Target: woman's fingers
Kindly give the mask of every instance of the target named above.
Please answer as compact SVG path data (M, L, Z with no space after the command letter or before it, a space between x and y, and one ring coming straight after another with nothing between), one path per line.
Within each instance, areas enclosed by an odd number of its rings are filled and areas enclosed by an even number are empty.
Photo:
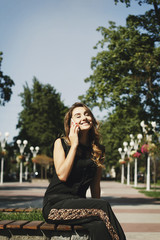
M74 131L74 132L78 132L79 130L79 125L76 123L72 121L71 124L71 129L75 130Z
M78 136L79 128L78 124L72 123L71 124L70 133L69 134L69 138L72 146L72 144L74 144L78 145L79 144L79 140Z

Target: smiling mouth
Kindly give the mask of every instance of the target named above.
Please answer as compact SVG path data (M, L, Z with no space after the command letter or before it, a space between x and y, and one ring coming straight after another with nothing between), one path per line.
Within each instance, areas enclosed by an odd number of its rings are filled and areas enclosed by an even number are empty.
M89 122L84 122L79 125L89 125Z

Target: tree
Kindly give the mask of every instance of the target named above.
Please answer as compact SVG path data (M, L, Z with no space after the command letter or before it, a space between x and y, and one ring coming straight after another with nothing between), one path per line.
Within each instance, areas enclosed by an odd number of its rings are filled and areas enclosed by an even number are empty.
M159 37L160 23L157 16L159 12L159 5L158 1L137 1L140 3L147 3L151 4L155 7L143 15L135 16L131 15L127 17L126 26L118 26L113 22L109 22L110 24L109 28L100 27L96 30L101 32L103 39L96 44L95 48L101 47L101 51L98 52L97 56L92 58L91 63L92 75L85 79L85 82L89 82L90 86L86 94L80 97L80 99L88 104L92 107L97 106L101 109L107 109L109 117L103 122L102 131L103 141L106 148L106 158L111 164L116 162L119 157L117 149L122 146L123 140L129 140L129 133L137 134L140 130L139 122L142 120L148 121L153 120L160 124L160 56ZM122 1L120 2L130 3L130 0Z
M110 22L110 26L108 29L104 27L100 27L96 30L101 32L103 39L96 44L95 49L100 46L103 50L97 54L97 56L92 58L91 65L93 72L91 76L85 79L85 82L90 82L90 86L86 94L80 97L80 99L90 104L91 108L98 105L100 109L112 107L111 110L124 103L138 97L141 105L143 103L146 119L154 119L159 121L160 105L160 56L159 37L160 23L156 17L159 12L158 4L155 6L156 1L148 1L156 7L140 16L129 16L127 19L127 23L125 27L119 26L117 27L114 22ZM147 24L151 19L153 24ZM121 1L123 2L130 3L130 1ZM141 2L149 2L147 1L138 1Z
M6 102L10 101L11 96L12 92L12 89L11 88L14 84L13 80L8 76L3 74L3 72L1 70L1 63L3 58L2 57L2 52L0 52L0 105L3 105L4 106Z
M139 106L135 108L135 105L130 103L130 107L128 106L124 106L121 108L117 107L113 112L109 114L108 118L102 121L100 130L102 138L102 141L105 147L105 162L106 166L118 166L118 161L120 157L118 150L119 147L123 147L123 142L125 141L130 142L130 134L136 135L141 132L139 121L142 111Z
M139 2L137 3L141 6L143 4L147 4L154 5L155 8L159 3L159 0L136 0L134 1ZM127 7L130 7L131 5L131 0L114 0L115 4L119 3L117 2L125 3Z
M60 94L56 92L56 91L52 86L48 84L44 85L39 82L35 77L33 80L33 86L31 90L26 82L24 88L24 92L20 94L22 101L21 101L23 109L19 115L19 119L17 127L20 129L19 136L16 137L16 139L20 138L21 139L27 139L30 145L34 146L39 145L41 153L45 154L52 157L52 150L53 142L57 136L63 133L63 121L64 115L67 109L64 105L60 98Z
M160 10L159 5L160 7L160 1L158 0L134 0L137 1L140 6L141 6L144 4L152 5L150 6L154 8L152 8L148 11L145 12L145 14L134 16L136 15L129 15L127 18L127 26L134 25L135 27L147 32L147 34L149 34L155 42L158 41L159 43L160 39L160 34L159 36L160 28ZM127 7L130 7L131 5L131 1L129 0L120 0L123 3L125 3ZM119 0L116 0L115 1L116 5L119 1Z
M143 104L144 110L148 116L148 118L159 119L160 113L160 106L159 102L160 92L160 48L155 46L153 39L148 35L144 33L141 33L133 27L121 27L123 26L116 27L114 22L110 22L110 27L107 29L103 27L99 27L97 31L101 31L103 38L99 43L104 50L98 53L96 57L92 58L91 66L93 73L89 78L85 79L85 82L90 82L90 86L85 96L79 97L84 101L90 103L91 107L98 106L101 108L112 107L120 106L133 99L139 98L140 104Z

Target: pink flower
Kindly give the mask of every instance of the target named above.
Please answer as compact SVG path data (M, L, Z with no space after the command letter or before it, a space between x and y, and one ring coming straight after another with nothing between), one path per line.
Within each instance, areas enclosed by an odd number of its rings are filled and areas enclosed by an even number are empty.
M141 153L137 152L133 154L133 157L138 158L141 156Z
M148 144L144 144L141 148L141 152L144 153L148 153L149 151L149 145Z

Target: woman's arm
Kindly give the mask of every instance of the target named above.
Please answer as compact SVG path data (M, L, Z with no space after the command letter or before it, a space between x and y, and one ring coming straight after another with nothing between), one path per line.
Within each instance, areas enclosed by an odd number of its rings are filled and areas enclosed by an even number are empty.
M61 141L61 139L59 138L55 141L53 154L54 158L54 163L56 172L58 176L61 181L66 181L69 175L72 168L77 149L76 146L71 147L66 158L65 159L65 154Z
M65 157L65 153L61 142L61 139L59 138L55 141L53 154L55 169L58 176L61 181L66 181L69 175L73 165L79 141L78 136L78 130L79 132L78 126L72 124L71 127L69 137L71 145L69 152L68 151L67 157Z
M91 194L92 198L100 198L101 194L100 183L102 173L102 169L103 168L99 167L98 166L97 171L93 180L90 186Z

